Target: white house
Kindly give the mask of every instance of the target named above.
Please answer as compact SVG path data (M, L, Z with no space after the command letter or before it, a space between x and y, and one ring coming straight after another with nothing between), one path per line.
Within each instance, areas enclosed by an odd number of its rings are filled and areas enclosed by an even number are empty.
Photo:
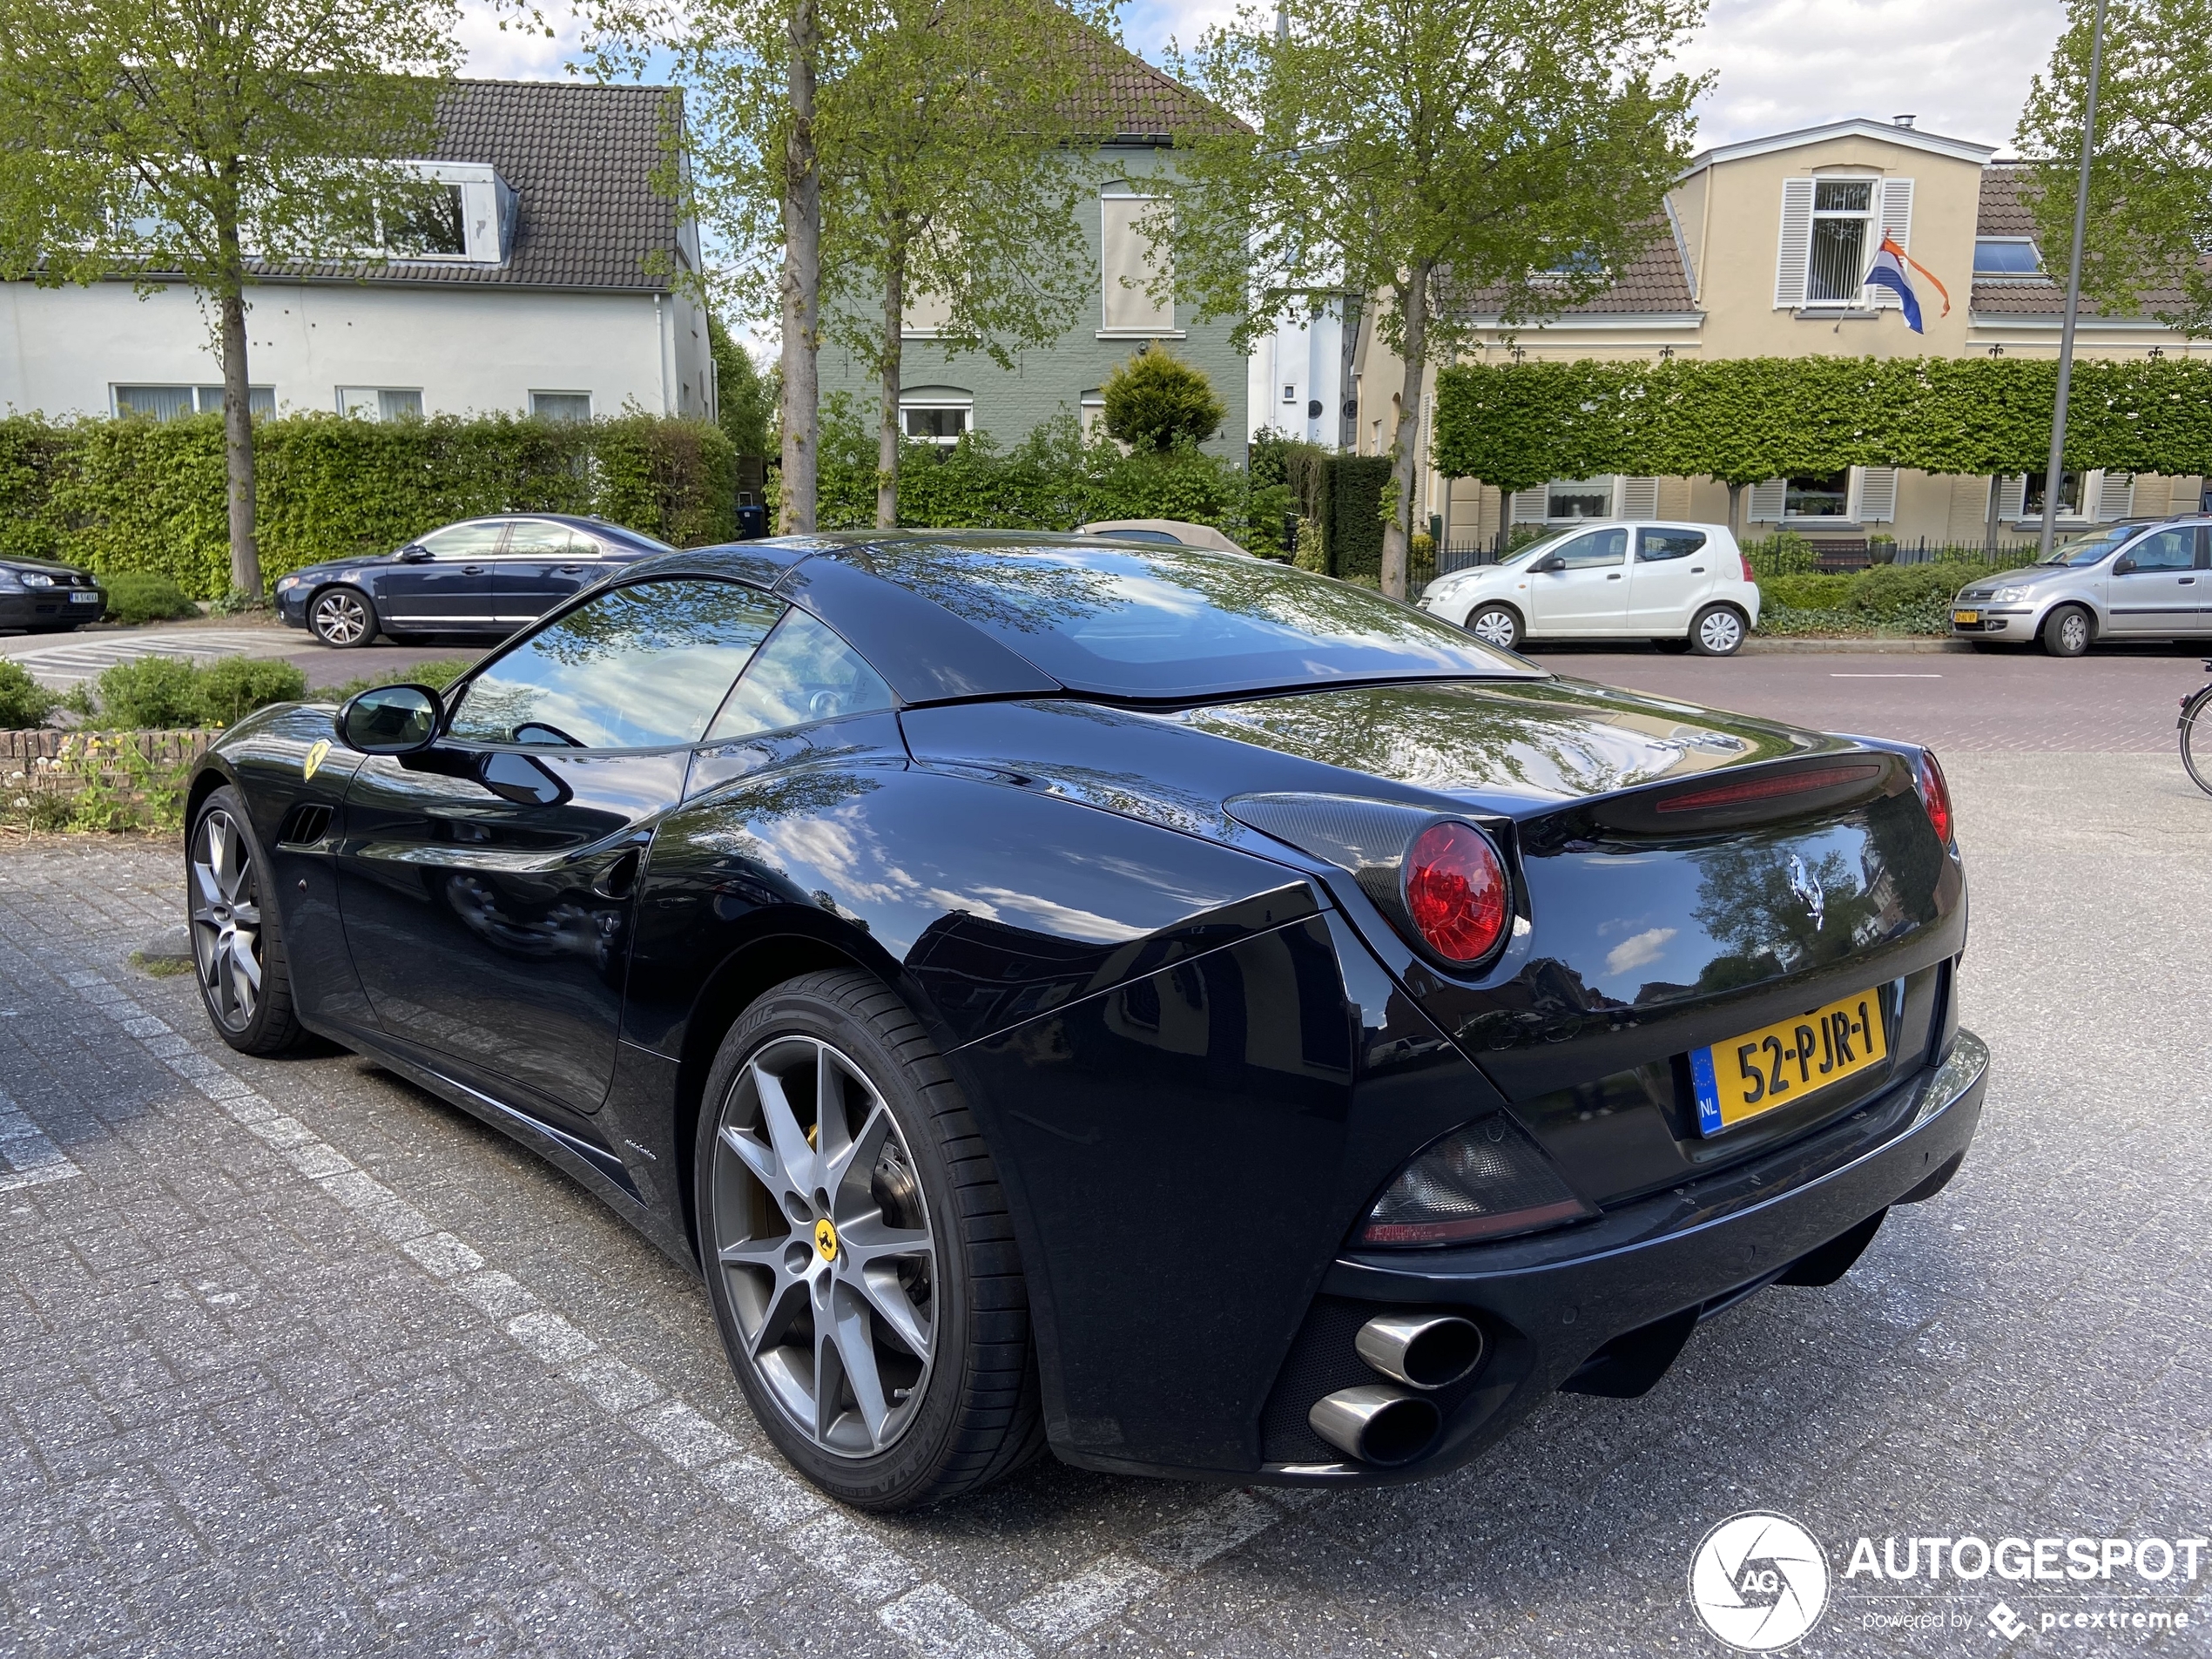
M669 267L698 268L698 233L652 179L664 163L664 124L681 133L681 94L664 88L461 80L440 100L440 142L422 170L449 187L450 211L428 229L426 251L366 269L348 263L260 272L248 296L249 370L256 410L330 411L371 418L504 411L570 419L615 415L631 406L656 414L711 415L717 401L705 312L671 279ZM192 289L178 285L142 298L127 279L49 289L22 282L0 283L0 408L57 416L220 409L220 374L207 317Z

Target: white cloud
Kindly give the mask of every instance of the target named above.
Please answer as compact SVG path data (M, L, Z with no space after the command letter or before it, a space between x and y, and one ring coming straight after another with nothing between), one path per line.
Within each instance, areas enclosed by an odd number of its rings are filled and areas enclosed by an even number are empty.
M1605 964L1609 974L1617 975L1647 965L1658 959L1678 930L1672 928L1652 928L1631 936L1608 954Z

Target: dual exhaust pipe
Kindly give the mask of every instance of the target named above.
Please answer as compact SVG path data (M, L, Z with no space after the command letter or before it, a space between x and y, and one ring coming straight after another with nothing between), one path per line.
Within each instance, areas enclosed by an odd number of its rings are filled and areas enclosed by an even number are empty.
M1343 1389L1318 1399L1309 1412L1309 1425L1322 1440L1359 1461L1387 1467L1411 1462L1427 1451L1442 1427L1442 1414L1430 1394L1463 1380L1482 1363L1487 1345L1481 1328L1470 1319L1452 1314L1386 1313L1366 1321L1355 1337L1355 1349L1370 1366L1389 1380Z

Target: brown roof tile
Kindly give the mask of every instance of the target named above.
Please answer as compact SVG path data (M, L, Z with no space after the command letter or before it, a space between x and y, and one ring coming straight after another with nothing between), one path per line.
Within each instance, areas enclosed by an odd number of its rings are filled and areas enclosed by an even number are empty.
M2064 288L2048 275L2038 278L1976 280L1972 286L1971 312L1986 315L2053 317L2063 314ZM2037 226L2019 190L2022 168L1998 163L1985 169L1980 188L1976 234L1981 237L2036 237ZM2180 307L2185 300L2180 289L2168 287L2147 291L2141 297L2141 316ZM2112 315L2085 294L2080 314L2091 317ZM2047 273L2054 263L2052 250L2042 249ZM2066 253L2059 250L2055 264L2063 269Z
M1530 320L1540 321L1584 315L1690 312L1697 309L1686 270L1669 220L1662 214L1650 220L1650 235L1640 254L1619 272L1611 286L1586 301L1562 307ZM1484 288L1467 294L1458 307L1463 315L1474 317L1494 316L1503 301L1503 290Z

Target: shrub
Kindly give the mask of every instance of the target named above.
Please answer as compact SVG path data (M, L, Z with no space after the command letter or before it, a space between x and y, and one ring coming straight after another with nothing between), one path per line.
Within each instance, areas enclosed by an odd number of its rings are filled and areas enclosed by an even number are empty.
M298 667L284 661L231 658L219 660L198 673L199 724L229 725L253 710L273 704L300 701L307 696L307 675Z
M1849 601L1855 577L1848 574L1827 575L1808 573L1802 575L1761 577L1757 583L1764 604L1797 610L1825 610L1840 608Z
M150 656L111 665L100 674L92 701L101 725L135 729L189 726L199 723L199 671L192 662L175 658Z
M363 691L388 685L415 684L442 691L474 664L475 658L458 658L432 660L378 674L361 676L339 684L314 688L307 696L318 702L342 703Z
M57 697L42 685L19 663L0 658L0 729L18 729L39 726L58 702Z
M1103 385L1103 422L1108 434L1136 449L1160 452L1204 442L1217 430L1228 413L1204 372L1181 361L1156 340L1109 374Z
M108 619L129 624L198 617L198 608L172 579L156 571L121 571L106 580Z

